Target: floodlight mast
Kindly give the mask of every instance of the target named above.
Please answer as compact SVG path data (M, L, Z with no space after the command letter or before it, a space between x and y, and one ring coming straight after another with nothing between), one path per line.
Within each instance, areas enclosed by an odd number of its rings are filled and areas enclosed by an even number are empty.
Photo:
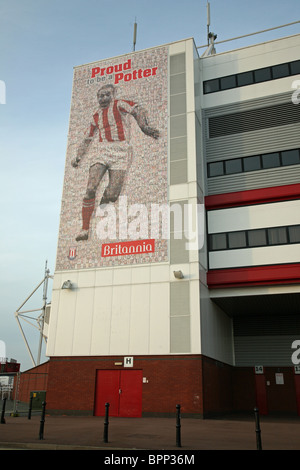
M134 28L133 41L133 51L135 51L136 42L137 34L137 23L135 18Z
M215 40L217 37L216 33L210 32L210 4L207 0L207 46L208 46L206 50L202 56L200 57L205 57L216 54L215 44Z
M46 260L45 270L45 274L43 279L36 287L15 312L15 317L17 321L18 325L26 347L31 359L33 366L39 365L41 358L42 343L43 339L46 340L43 332L44 328L45 314L47 302L48 279L54 277L50 275L50 272L47 267L47 262ZM34 358L30 347L23 329L20 321L20 317L21 318L32 326L38 329L40 333L37 361L36 362ZM21 311L22 308L39 288L43 285L44 283L43 292L43 304L42 308L29 310L25 311ZM24 314L38 312L38 311L42 313L36 318ZM37 325L33 323L28 320L34 320L37 324Z
M209 47L209 42L210 26L210 4L207 0L207 44Z
M47 263L46 261L45 272L44 282L43 293L43 302L42 313L38 320L39 325L40 329L40 337L38 353L37 360L37 364L40 364L41 357L42 343L44 335L43 333L44 329L45 316L47 301L47 295L48 281L50 272L47 268Z

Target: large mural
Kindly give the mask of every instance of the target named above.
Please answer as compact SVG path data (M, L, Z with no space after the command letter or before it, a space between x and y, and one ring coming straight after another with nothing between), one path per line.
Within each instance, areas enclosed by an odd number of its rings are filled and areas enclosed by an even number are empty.
M166 221L162 208L167 206L168 186L168 148L167 141L168 105L168 47L159 47L152 49L77 67L74 71L69 130L59 233L56 270L77 269L167 261L168 257L168 244L164 225Z

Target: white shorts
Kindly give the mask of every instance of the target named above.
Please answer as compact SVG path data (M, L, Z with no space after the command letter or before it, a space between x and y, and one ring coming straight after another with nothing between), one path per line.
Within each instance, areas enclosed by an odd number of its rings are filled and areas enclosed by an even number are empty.
M100 163L108 167L108 169L115 170L127 170L127 169L131 162L132 154L132 147L125 141L123 142L115 142L99 143L97 150L97 156L93 158L92 166L97 163Z

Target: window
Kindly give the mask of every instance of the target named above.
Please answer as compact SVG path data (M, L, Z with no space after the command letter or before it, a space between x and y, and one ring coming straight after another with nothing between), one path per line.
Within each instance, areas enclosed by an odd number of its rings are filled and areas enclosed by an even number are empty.
M224 77L220 77L212 80L204 81L204 93L211 93L237 87L245 86L266 81L283 78L292 75L300 74L300 59L289 63L285 63L263 68L240 73L238 74Z
M290 243L300 243L300 225L298 225L294 226L288 227L289 239Z
M299 74L300 72L300 60L290 63L291 73L293 75Z
M259 170L261 169L261 165L260 156L250 156L252 157L247 157L243 159L243 163L244 169L245 172Z
M242 172L242 163L241 159L235 159L231 160L225 161L225 173L228 174L238 173Z
M250 248L288 244L300 244L300 225L295 225L291 226L287 226L267 228L256 229L241 231L222 233L218 233L209 235L209 250L211 251Z
M285 77L289 76L289 65L287 62L286 64L282 64L278 65L272 67L272 73L273 79L276 79Z
M204 82L204 93L210 93L219 91L220 87L219 86L219 79L214 79L212 80L211 80Z
M284 166L298 164L300 163L299 152L298 148L297 150L293 150L285 151L281 153L282 159L282 165Z
M263 167L264 169L268 168L279 167L280 165L280 160L279 153L270 153L272 154L268 154L262 155L262 161Z
M267 245L267 241L266 230L264 229L254 229L256 230L252 230L248 231L248 243L249 247L251 247L262 246Z
M265 68L264 68L256 70L254 72L255 83L271 80L272 76L271 75L271 68L269 67Z
M254 83L254 78L253 73L254 72L251 71L247 72L241 73L237 75L237 85L240 86L244 86L249 85Z
M227 249L227 241L225 232L220 234L214 234L210 235L210 250L214 251L217 250L223 250Z
M247 246L246 239L246 232L230 232L232 233L228 233L228 247L229 249L236 248L243 248Z
M213 162L215 163L211 163L208 165L208 169L209 177L219 176L224 174L223 162Z
M208 164L208 177L220 176L225 174L228 175L237 173L255 171L263 169L269 169L277 167L300 164L300 149L294 149L283 151L268 154L258 155L222 161L214 162Z
M280 227L276 228L272 228L268 229L268 239L269 245L274 245L283 244L287 243L287 232L286 227Z
M231 76L224 77L220 79L220 86L221 90L227 90L225 89L235 88L236 86L236 77L235 75L231 75Z

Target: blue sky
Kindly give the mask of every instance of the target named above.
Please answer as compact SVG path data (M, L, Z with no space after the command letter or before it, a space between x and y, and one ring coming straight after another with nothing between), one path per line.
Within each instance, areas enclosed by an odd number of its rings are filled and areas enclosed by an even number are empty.
M14 316L16 310L43 278L46 259L50 272L54 272L69 118L73 71L74 66L124 54L132 51L133 28L135 17L138 25L136 50L143 49L187 38L192 36L198 46L206 44L206 0L127 0L0 0L0 80L6 84L6 104L0 104L0 157L1 167L0 178L1 236L0 251L0 339L6 343L6 355L21 361L21 370L27 370L32 365ZM299 0L251 0L211 0L211 30L217 34L219 41L293 22L300 19ZM218 52L228 50L285 36L300 33L300 24L216 46ZM32 327L27 328L22 322L33 353L36 358L38 346L38 335ZM42 291L38 290L27 308L39 308L42 304ZM51 301L51 281L48 290L48 300Z

